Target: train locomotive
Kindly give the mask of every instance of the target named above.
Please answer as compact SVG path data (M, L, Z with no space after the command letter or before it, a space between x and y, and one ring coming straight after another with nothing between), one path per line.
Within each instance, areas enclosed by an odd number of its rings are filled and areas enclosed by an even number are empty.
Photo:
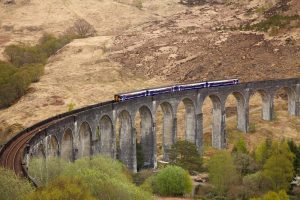
M239 80L237 79L231 79L227 80L211 81L205 82L201 82L189 84L183 84L158 88L154 88L148 89L132 92L118 94L114 95L114 98L115 102L125 101L142 97L150 96L154 96L160 94L176 92L190 90L196 90L204 88L217 87L235 85L239 84Z

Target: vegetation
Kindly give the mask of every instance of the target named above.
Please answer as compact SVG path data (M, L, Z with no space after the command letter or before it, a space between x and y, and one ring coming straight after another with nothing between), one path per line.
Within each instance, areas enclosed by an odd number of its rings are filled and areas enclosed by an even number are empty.
M270 191L272 192L269 192L261 198L252 198L249 200L289 200L289 198L287 194L284 190L279 191L278 193L274 192Z
M152 199L151 194L141 190L132 183L130 174L124 166L120 162L104 157L99 156L99 157L77 159L74 163L69 163L56 159L44 161L35 161L35 164L30 165L29 168L30 175L34 177L37 180L44 180L39 182L45 186L45 191L52 191L47 187L56 187L56 185L63 184L59 182L55 182L59 176L67 177L76 179L75 183L71 182L76 189L76 181L80 180L86 187L91 195L96 199L125 200L132 200L130 199L141 200L143 199L148 200ZM55 185L51 185L53 180Z
M11 45L6 47L4 52L8 58L9 63L0 61L0 108L6 107L11 105L19 98L26 93L30 83L39 81L40 78L44 72L44 66L46 62L47 58L54 54L60 49L72 40L75 37L67 36L55 37L49 34L45 34L40 40L38 44L34 46L26 45Z
M171 164L179 166L187 170L191 173L195 172L199 172L203 169L201 169L202 165L202 159L199 153L195 144L188 141L182 140L183 141L178 141L171 147L169 156L170 158L170 162Z
M167 167L163 169L156 175L149 177L142 186L143 190L150 191L156 194L163 196L182 196L186 194L190 194L192 190L192 182L189 175L187 171L186 171L180 167L176 166L167 166Z
M66 30L67 35L71 35L71 36L83 38L90 37L95 35L96 31L92 25L85 20L83 19L77 19L79 20L75 21L74 25L67 29L67 32Z
M274 31L277 30L284 28L291 28L291 22L294 21L298 21L297 26L300 26L300 16L298 15L288 16L280 15L276 14L278 15L274 15L268 18L267 19L255 24L248 24L241 27L239 27L243 30L250 30L261 31L266 32L270 30Z
M18 200L23 199L23 195L29 193L33 191L33 188L31 184L26 180L24 180L18 177L14 174L14 172L1 168L0 169L0 200Z
M216 187L216 191L221 195L226 194L230 186L236 183L238 177L237 176L237 172L233 162L233 160L231 156L228 152L222 151L220 151L220 152L213 156L210 160L208 164L209 177L212 184Z
M95 198L91 196L91 195L88 189L85 185L81 180L77 178L67 177L59 177L45 187L40 188L26 197L25 200L38 200L42 199L61 200L95 200Z

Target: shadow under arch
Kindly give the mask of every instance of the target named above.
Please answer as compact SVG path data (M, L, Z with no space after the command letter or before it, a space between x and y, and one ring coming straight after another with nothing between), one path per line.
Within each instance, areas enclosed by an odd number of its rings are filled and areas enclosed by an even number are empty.
M136 125L139 126L139 130L137 126L136 128L137 132L137 137L136 135L137 141L137 153L138 155L138 150L142 150L141 151L143 158L143 163L139 163L139 161L136 161L143 166L138 166L138 168L144 167L148 168L152 168L156 166L155 153L156 145L155 138L153 130L153 117L151 111L148 107L144 105L145 106L141 106L135 116L135 120L139 117L140 117L139 121L141 123ZM139 139L138 137L138 132L140 135ZM139 144L141 149L139 149L138 148Z
M273 104L273 96L272 98L271 93L269 93L266 91L262 89L257 89L259 90L255 90L251 91L249 103L250 102L256 94L259 94L261 98L261 108L262 106L261 113L261 118L268 121L272 120L274 115ZM250 105L252 106L251 103Z
M225 111L223 114L224 105L222 105L221 99L215 94L210 94L203 99L203 103L208 97L211 100L212 104L212 133L211 137L212 141L212 147L220 149L225 148L226 144L225 126L225 125L226 124L221 122L225 122ZM203 104L201 107L201 113L203 113Z
M248 132L248 110L246 106L246 100L243 94L235 91L227 95L225 102L225 106L228 101L230 96L232 95L235 98L236 102L237 123L237 129L245 133Z
M124 163L128 168L134 171L136 171L136 144L134 131L132 125L132 120L129 112L125 110L121 111L118 116L117 123L117 125L119 120L119 126L117 130L116 137L117 157L120 161Z
M187 98L185 98L181 100L177 107L177 114L176 112L177 120L177 139L183 139L191 142L194 143L196 142L196 122L195 107L194 103L191 99ZM178 128L180 127L181 120L184 120L184 123L183 130L179 130ZM182 104L183 104L184 110L182 114L182 109L180 109ZM179 134L183 131L183 137L181 136L180 138Z
M47 148L46 149L46 158L49 158L58 157L59 153L59 147L57 138L53 135L49 135L51 136L47 136L46 139Z
M113 143L114 135L113 128L113 124L111 119L109 116L105 115L106 116L101 117L100 122L99 135L100 133L100 153L107 156L114 157Z
M90 126L87 122L83 122L80 126L79 133L79 141L78 154L78 158L89 156L91 155L91 148L92 132Z
M65 160L70 162L74 161L73 141L73 134L71 129L66 129L64 133L62 138L61 145L61 158Z
M289 115L295 116L296 114L296 91L289 87L280 87L282 88L278 88L275 92L273 102L274 100L274 107L276 106L275 103L276 98L280 98L284 100L287 100L287 108L284 108L285 111L285 109L287 110Z
M168 151L174 143L175 142L176 132L176 123L174 117L174 112L172 107L170 103L168 102L164 102L159 105L159 106L161 109L163 114L162 129L162 144L163 160L168 161L169 159ZM157 110L156 113L157 115Z

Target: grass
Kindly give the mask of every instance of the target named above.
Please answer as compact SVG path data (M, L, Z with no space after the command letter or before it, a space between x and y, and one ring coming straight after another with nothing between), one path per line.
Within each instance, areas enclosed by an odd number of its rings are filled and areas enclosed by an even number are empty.
M270 31L274 33L280 30L280 29L289 28L295 28L300 27L300 16L298 15L287 16L279 15L275 15L258 23L254 24L247 24L240 27L240 30L252 30L264 32ZM296 22L297 23L292 23L292 22Z

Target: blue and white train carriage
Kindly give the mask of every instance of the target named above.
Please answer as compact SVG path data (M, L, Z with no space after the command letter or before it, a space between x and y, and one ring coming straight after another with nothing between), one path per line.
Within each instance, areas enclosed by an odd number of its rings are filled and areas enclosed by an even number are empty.
M239 80L237 79L231 79L227 80L213 81L206 82L202 82L190 84L185 84L170 86L158 88L147 89L133 92L117 94L113 97L116 102L129 100L147 96L154 96L160 94L190 90L196 90L204 88L214 87L218 87L234 85L239 84Z

